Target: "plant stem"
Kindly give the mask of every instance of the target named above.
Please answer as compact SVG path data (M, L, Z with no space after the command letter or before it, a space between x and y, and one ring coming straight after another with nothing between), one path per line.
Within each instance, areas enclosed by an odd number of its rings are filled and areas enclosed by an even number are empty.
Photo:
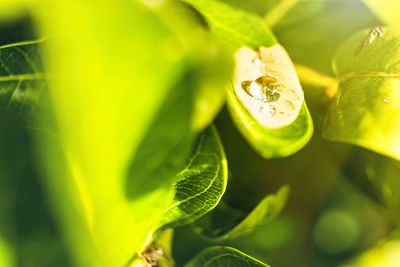
M338 85L338 80L333 77L327 75L323 73L317 71L311 68L299 64L295 64L295 68L300 80L303 84L312 85L310 86L322 88L325 90L325 95L329 98L330 98L334 97L337 91Z
M264 16L264 20L266 24L270 27L273 27L289 10L299 1L297 0L282 0L277 4Z

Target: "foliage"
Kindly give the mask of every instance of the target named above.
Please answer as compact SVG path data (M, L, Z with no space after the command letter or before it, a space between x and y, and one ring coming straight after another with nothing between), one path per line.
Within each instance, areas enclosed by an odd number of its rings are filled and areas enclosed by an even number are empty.
M399 70L400 39L396 14L398 8L393 1L353 0L276 0L272 1L204 0L163 1L155 0L82 1L36 0L2 0L0 4L0 240L0 266L175 266L228 266L268 266L252 256L275 266L388 266L396 261L396 254L386 252L397 247L398 233L390 234L399 224L400 97ZM263 86L249 81L266 95L278 92L278 97L287 97L291 91L283 91L292 72L304 99L299 97L299 109L292 121L274 128L264 125L240 98L234 86L239 59L234 62L235 51L244 46L254 49L278 47L292 59L286 67L273 51L269 57L280 71L278 75L260 68L260 73L277 81ZM264 101L248 92L251 101Z

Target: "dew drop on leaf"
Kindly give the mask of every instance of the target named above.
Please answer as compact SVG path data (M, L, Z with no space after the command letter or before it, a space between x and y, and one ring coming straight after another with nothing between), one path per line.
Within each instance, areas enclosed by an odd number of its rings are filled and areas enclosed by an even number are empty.
M363 42L357 50L356 53L357 55L363 47L365 47L373 42L377 37L381 37L382 36L384 31L383 27L376 27L372 29L371 30L367 37Z
M271 76L262 76L253 81L246 81L242 82L242 88L251 96L261 101L266 103L275 102L280 98L280 92L279 87L281 86L278 81L278 80Z
M265 107L261 107L260 109L262 113L268 117L271 117L275 115L276 113L276 108L270 105L266 105Z

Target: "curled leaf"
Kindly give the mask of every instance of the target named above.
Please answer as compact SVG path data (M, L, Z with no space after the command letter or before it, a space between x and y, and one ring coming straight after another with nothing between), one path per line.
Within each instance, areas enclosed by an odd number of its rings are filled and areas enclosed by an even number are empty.
M255 119L258 122L263 126L271 129L284 127L292 123L298 115L304 100L304 94L301 88L296 72L290 59L284 48L278 44L270 47L261 47L256 51L246 47L239 48L235 55L235 68L233 80L233 85L235 93L241 103Z

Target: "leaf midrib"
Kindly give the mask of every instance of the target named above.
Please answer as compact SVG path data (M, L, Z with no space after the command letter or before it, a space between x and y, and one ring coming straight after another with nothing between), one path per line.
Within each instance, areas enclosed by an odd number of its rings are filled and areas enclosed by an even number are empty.
M342 82L353 78L360 77L376 77L387 78L400 79L400 75L398 74L382 72L351 72L337 77L338 82Z
M0 76L0 82L21 81L19 80L39 80L46 79L46 76L48 76L44 73L33 73L31 74L16 74L4 76Z

